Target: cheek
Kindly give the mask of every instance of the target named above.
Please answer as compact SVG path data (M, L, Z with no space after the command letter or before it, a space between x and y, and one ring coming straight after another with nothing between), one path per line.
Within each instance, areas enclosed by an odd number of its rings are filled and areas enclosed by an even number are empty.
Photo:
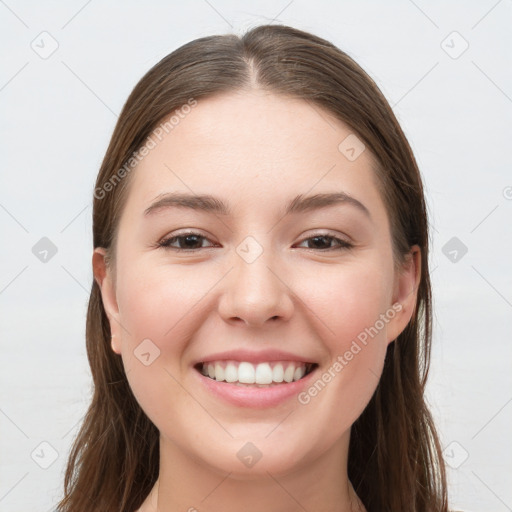
M131 266L130 270L125 273L118 291L118 300L124 326L130 334L130 344L137 344L145 338L150 338L159 346L177 353L182 348L180 342L186 338L185 328L203 307L201 302L205 295L215 284L216 276L210 272L204 275L192 266L159 267L154 265L144 265L140 264Z
M318 271L306 273L297 279L294 291L308 307L310 316L317 318L317 325L321 327L322 339L328 346L331 353L347 350L353 340L373 326L390 307L390 289L391 285L388 272L379 264L366 261L364 265L360 264L333 267L322 273ZM383 325L379 322L379 336L385 339L387 322Z
M192 267L172 271L151 265L136 264L124 273L123 283L118 290L118 299L123 325L122 356L126 374L133 393L141 407L153 423L159 428L173 423L172 408L182 408L193 407L194 403L188 403L189 396L183 390L178 382L183 378L180 372L180 361L190 339L192 325L202 296L204 296L206 283L201 284L197 272L193 272Z
M348 428L357 418L366 406L377 386L382 369L387 347L386 327L395 314L389 302L390 290L389 273L385 271L383 265L367 263L363 266L355 266L337 269L319 279L319 274L301 281L302 298L307 298L307 302L317 319L316 330L322 329L324 343L329 353L329 360L325 362L317 380L298 401L305 405L309 404L314 408L330 407L324 413L328 419L343 428ZM336 407L332 408L334 402Z
M125 369L130 386L138 402L153 422L158 426L170 413L169 405L183 402L182 407L193 407L194 403L179 384L186 369L183 354L208 313L208 292L213 289L219 278L212 270L198 271L197 266L175 265L157 265L144 262L126 262L124 268L120 267L120 274L123 278L118 287L118 302L123 326L122 337L122 356Z

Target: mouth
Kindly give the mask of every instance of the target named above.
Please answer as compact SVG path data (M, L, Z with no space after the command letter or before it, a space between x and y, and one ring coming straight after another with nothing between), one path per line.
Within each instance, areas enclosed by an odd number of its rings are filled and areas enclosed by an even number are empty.
M242 387L262 388L283 386L303 379L318 367L317 363L306 363L298 361L276 361L262 362L255 364L247 361L225 360L219 360L217 361L200 362L193 366L195 370L205 377L212 380Z

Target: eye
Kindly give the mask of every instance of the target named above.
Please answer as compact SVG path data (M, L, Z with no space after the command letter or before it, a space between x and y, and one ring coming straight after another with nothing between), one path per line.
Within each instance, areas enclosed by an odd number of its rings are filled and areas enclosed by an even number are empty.
M341 250L353 248L353 244L347 241L337 237L327 234L316 234L316 235L303 240L300 244L313 242L313 247L305 247L311 249L316 249L322 251L337 250ZM336 246L331 246L331 242L335 242Z
M188 251L193 252L197 250L209 247L208 245L203 245L203 241L208 243L209 239L197 232L187 232L182 234L173 236L159 242L156 246L176 251ZM334 250L344 250L352 248L353 244L338 237L327 234L316 234L315 236L304 239L300 244L312 244L313 246L305 247L308 249L319 250L323 252ZM332 246L333 241L335 245Z
M170 237L159 242L158 245L160 247L166 248L178 251L194 251L197 249L205 248L202 244L203 241L208 241L208 239L202 235L198 233L194 232L188 232L176 236ZM174 246L177 242L178 247Z

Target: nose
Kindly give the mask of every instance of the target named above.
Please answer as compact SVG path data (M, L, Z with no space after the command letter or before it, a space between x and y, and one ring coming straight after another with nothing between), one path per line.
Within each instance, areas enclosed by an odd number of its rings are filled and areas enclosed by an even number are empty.
M248 262L238 255L234 254L233 262L234 268L226 277L224 288L219 304L219 313L227 323L244 323L248 326L261 327L279 320L286 321L290 319L294 311L293 293L282 270L273 257L270 250L266 250L254 261Z

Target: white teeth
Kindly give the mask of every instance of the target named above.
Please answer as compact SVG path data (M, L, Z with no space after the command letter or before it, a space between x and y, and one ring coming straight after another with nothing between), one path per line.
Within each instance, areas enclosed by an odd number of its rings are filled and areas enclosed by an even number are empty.
M270 364L266 363L261 363L257 365L256 370L255 382L259 384L268 384L272 383L273 379L273 372Z
M231 363L228 363L225 370L225 381L229 383L238 381L238 370L235 364Z
M224 380L225 376L224 369L220 363L216 363L215 366L215 373L214 378L215 378L220 381L220 380Z
M283 366L280 362L274 366L272 373L272 381L279 383L283 382L284 378L284 371Z
M293 380L299 380L304 375L302 367L297 367L295 370L293 378Z
M229 383L235 383L238 385L255 385L261 387L266 387L277 383L297 381L303 377L310 366L304 363L294 362L264 362L255 365L249 362L227 361L214 361L203 364L201 370L202 374L218 381L225 381Z
M238 369L238 382L245 384L255 384L255 369L253 365L247 362L240 362Z
M288 383L293 381L294 374L295 370L295 367L292 363L291 365L290 363L284 372L284 381L288 382Z

